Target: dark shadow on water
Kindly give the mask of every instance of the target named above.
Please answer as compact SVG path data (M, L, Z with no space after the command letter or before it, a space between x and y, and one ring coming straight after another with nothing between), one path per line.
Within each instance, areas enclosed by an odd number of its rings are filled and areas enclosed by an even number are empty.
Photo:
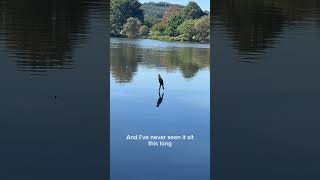
M320 97L318 80L319 74L320 18L320 0L215 0L212 8L213 22L213 62L214 72L210 75L214 79L213 92L211 104L213 115L211 119L212 129L212 155L213 179L222 179L226 180L243 179L249 180L266 179L280 180L285 179L295 180L306 179L320 179L320 144L318 140L320 134L318 129L319 125L319 115L318 106Z
M90 12L95 11L92 9L102 8L89 3L85 0L70 0L66 1L54 0L0 0L0 49L7 51L9 57L16 61L16 70L30 72L34 75L40 75L44 74L50 69L68 69L72 68L73 61L73 49L86 42L88 38L88 29Z
M108 130L108 93L109 89L108 76L106 55L107 30L106 19L109 19L107 15L108 3L97 0L0 0L0 90L0 176L0 180L30 179L35 180L52 179L71 179L84 180L91 179L100 180L108 178L108 140L107 136Z
M158 93L159 96L157 102L157 106L155 107L159 107L163 100L164 94L163 92L161 96L160 95L160 89Z
M239 54L245 57L251 57L258 59L259 54L263 54L267 52L267 49L273 48L279 41L286 32L287 29L300 28L307 28L315 23L319 29L320 5L320 0L309 0L305 1L299 0L258 0L216 0L214 2L212 23L215 28L220 25L228 32L227 36L231 41L235 50L237 50Z

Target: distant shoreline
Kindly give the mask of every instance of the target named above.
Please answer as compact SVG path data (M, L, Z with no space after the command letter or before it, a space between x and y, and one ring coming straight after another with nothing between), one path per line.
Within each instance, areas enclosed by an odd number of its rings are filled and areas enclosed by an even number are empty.
M196 41L180 40L173 40L178 38L177 37L163 36L153 37L149 37L141 38L143 37L135 38L130 38L124 35L120 34L112 34L111 32L110 37L113 38L119 38L135 40L144 39L156 40L166 42L174 42L187 43L191 43L206 44L210 44L210 41Z

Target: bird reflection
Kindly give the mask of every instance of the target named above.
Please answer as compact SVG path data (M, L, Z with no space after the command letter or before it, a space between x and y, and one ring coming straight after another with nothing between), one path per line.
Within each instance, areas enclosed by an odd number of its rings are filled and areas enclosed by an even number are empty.
M163 92L161 96L160 95L160 90L159 92L159 97L157 101L157 106L155 107L159 107L163 100L164 94Z

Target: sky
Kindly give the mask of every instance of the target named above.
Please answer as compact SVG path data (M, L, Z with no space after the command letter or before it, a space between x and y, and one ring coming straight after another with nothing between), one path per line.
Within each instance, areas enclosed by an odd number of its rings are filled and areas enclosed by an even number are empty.
M174 4L186 5L190 0L140 0L138 1L142 3L147 2L168 2ZM211 11L210 10L210 0L192 0L192 1L197 3L201 8L203 10Z

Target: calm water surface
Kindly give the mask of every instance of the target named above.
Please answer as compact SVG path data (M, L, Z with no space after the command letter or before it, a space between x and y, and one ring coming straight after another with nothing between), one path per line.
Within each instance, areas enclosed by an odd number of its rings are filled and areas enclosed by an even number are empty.
M227 180L242 179L250 180L265 179L281 180L286 179L296 180L305 179L320 179L320 145L319 141L320 133L319 129L320 123L319 118L320 86L319 82L320 72L320 56L319 52L320 42L320 0L263 0L259 1L251 0L223 0L214 2L213 34L214 40L213 46L214 50L213 57L214 63L213 70L215 75L214 126L214 178Z
M111 54L110 81L111 115L111 180L118 180L164 180L188 179L209 180L210 161L209 157L210 149L209 139L210 129L210 73L209 68L210 58L209 45L204 44L182 43L164 42L152 40L111 39L110 56ZM172 147L150 147L144 142L132 142L124 140L128 134L161 135L173 135L194 134L195 141L175 142ZM165 83L165 90L158 93L159 84L157 77L160 73ZM163 102L156 108L160 96Z
M23 179L44 180L69 179L104 179L106 175L106 149L105 145L106 139L106 89L107 84L106 55L106 2L81 0L60 1L56 0L0 0L0 108L0 170L1 168L0 179L6 180Z

